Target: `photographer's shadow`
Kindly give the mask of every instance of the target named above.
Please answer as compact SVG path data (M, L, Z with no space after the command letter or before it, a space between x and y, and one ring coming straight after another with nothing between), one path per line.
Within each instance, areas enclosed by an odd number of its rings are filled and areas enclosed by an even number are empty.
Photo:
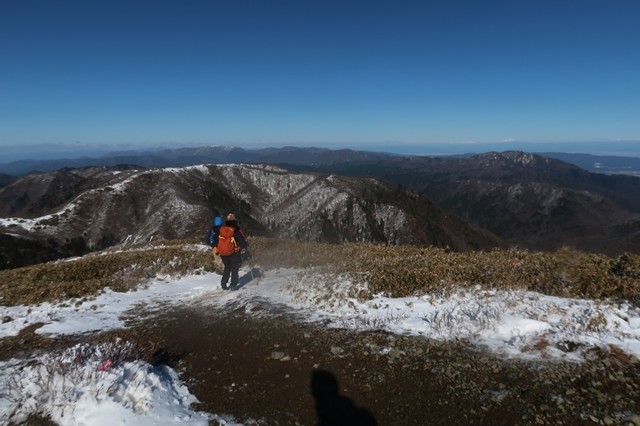
M261 268L257 267L252 267L252 268L240 277L239 278L238 283L235 289L239 289L243 287L255 279L259 278L262 274Z
M376 426L377 422L372 413L366 409L355 405L352 400L344 396L339 395L339 386L336 378L331 372L324 370L314 370L311 375L311 389L315 402L315 406L318 420L316 426Z

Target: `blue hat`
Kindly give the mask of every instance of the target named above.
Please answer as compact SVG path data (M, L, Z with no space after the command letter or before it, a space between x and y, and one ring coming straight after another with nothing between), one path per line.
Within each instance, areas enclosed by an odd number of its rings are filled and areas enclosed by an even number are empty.
M223 217L217 216L213 219L213 222L214 226L221 226L223 221L222 218Z

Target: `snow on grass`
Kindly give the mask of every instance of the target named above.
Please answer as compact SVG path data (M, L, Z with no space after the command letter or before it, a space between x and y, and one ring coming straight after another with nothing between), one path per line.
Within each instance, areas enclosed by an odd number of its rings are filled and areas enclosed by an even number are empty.
M30 414L49 416L58 424L71 425L134 424L138 425L209 424L209 419L216 419L220 424L235 425L234 417L193 412L189 407L195 400L181 382L173 370L165 366L154 367L142 361L127 363L101 371L104 361L100 355L101 349L79 345L64 352L0 362L0 424L19 423ZM53 336L104 331L124 327L127 316L142 309L152 312L173 303L192 303L203 298L230 296L219 288L220 276L215 274L191 276L181 280L156 279L135 292L119 293L107 289L93 300L72 300L57 304L45 303L33 306L0 307L0 318L4 319L0 327L0 337L14 336L23 328L36 323L45 323L36 332ZM79 364L77 353L90 350L91 356Z
M607 347L613 345L630 354L640 358L640 310L625 303L599 302L583 299L560 298L527 291L489 291L478 288L461 290L445 296L427 295L416 297L391 298L378 295L363 302L353 295L362 294L362 289L357 289L345 278L331 278L325 275L312 275L289 270L269 273L280 278L261 277L259 287L241 293L247 304L257 295L274 303L288 305L292 310L304 312L306 318L335 327L347 327L357 329L380 329L399 334L414 335L443 340L466 339L489 348L497 353L508 356L529 358L544 357L578 361L582 359L582 351L595 346ZM567 342L575 343L583 350L568 351L563 349ZM535 345L542 339L549 342L541 350L534 350Z
M13 336L30 324L45 323L35 332L56 335L94 332L124 327L126 318L136 318L141 311L150 314L171 305L186 305L218 311L243 306L247 315L269 315L265 306L274 305L310 322L358 330L380 329L395 333L442 340L466 340L484 346L503 356L580 361L585 350L595 346L604 347L614 346L635 357L640 357L640 310L628 304L553 297L534 292L483 290L479 288L460 290L445 294L395 298L378 295L365 299L366 285L355 286L348 275L327 274L312 270L279 269L266 271L250 280L250 270L244 268L242 280L245 284L237 291L222 291L219 286L220 276L214 273L190 276L177 279L157 278L132 293L116 293L108 289L91 300L70 300L64 303L29 306L0 307L0 337ZM68 362L78 347L61 354L51 354L0 363L0 422L6 422L10 414L19 420L37 408L61 424L96 424L108 414L110 423L160 424L161 419L167 424L206 424L207 418L214 418L233 425L233 419L190 411L189 404L194 401L172 370L167 367L154 367L141 361L120 364L101 373L97 355L78 367L71 381L69 370L63 375L45 366Z
M208 425L208 415L194 412L188 408L196 400L181 382L174 371L165 366L154 367L143 361L126 362L113 366L110 361L105 361L102 352L104 348L100 346L78 345L59 353L50 353L30 359L28 363L13 361L0 363L5 380L0 383L0 420L4 425L9 421L20 424L30 415L48 416L59 425L107 425L127 423L139 425L175 425L179 424Z

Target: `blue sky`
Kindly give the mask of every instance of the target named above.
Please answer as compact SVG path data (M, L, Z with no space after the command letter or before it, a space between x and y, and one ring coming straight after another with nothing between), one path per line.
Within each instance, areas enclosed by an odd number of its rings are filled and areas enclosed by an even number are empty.
M55 144L97 144L118 146L227 144L250 147L265 145L366 146L493 143L507 141L546 142L584 142L640 139L640 2L633 0L378 1L178 0L174 1L4 0L0 4L0 146Z

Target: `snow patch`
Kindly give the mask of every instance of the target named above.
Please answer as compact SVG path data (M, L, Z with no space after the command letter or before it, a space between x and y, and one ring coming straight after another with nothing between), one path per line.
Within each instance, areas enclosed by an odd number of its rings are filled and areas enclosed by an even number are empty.
M377 295L363 298L368 292L366 284L356 284L349 276L326 273L316 270L279 269L267 271L249 281L250 271L241 269L241 281L248 281L239 291L224 291L219 287L220 275L213 273L184 277L179 279L157 278L133 292L117 293L107 289L92 300L70 300L63 304L45 303L33 306L0 307L0 317L10 319L0 325L0 337L16 335L25 326L44 323L36 332L57 335L95 332L124 327L126 317L137 318L142 311L150 315L173 305L191 306L195 309L217 310L245 308L246 315L271 315L266 306L277 306L276 312L289 311L297 318L324 326L366 330L376 329L429 339L450 340L466 339L504 356L534 359L541 358L580 362L584 351L595 346L606 348L611 345L640 358L640 309L629 304L554 297L534 292L485 290L479 288L463 289L448 295L426 295L398 298ZM19 419L36 409L44 410L62 424L100 424L101 419L109 419L110 423L161 424L205 424L210 417L233 425L233 418L192 412L188 406L193 400L174 372L166 368L159 369L140 362L126 363L103 374L96 372L96 361L81 367L86 380L79 384L54 376L49 380L40 366L52 361L49 354L37 358L0 362L0 393L13 396L0 398L0 412L5 423L9 414ZM39 377L46 377L55 392L43 393L36 383ZM565 342L572 342L575 349L568 349ZM21 404L18 410L14 402L19 400Z

